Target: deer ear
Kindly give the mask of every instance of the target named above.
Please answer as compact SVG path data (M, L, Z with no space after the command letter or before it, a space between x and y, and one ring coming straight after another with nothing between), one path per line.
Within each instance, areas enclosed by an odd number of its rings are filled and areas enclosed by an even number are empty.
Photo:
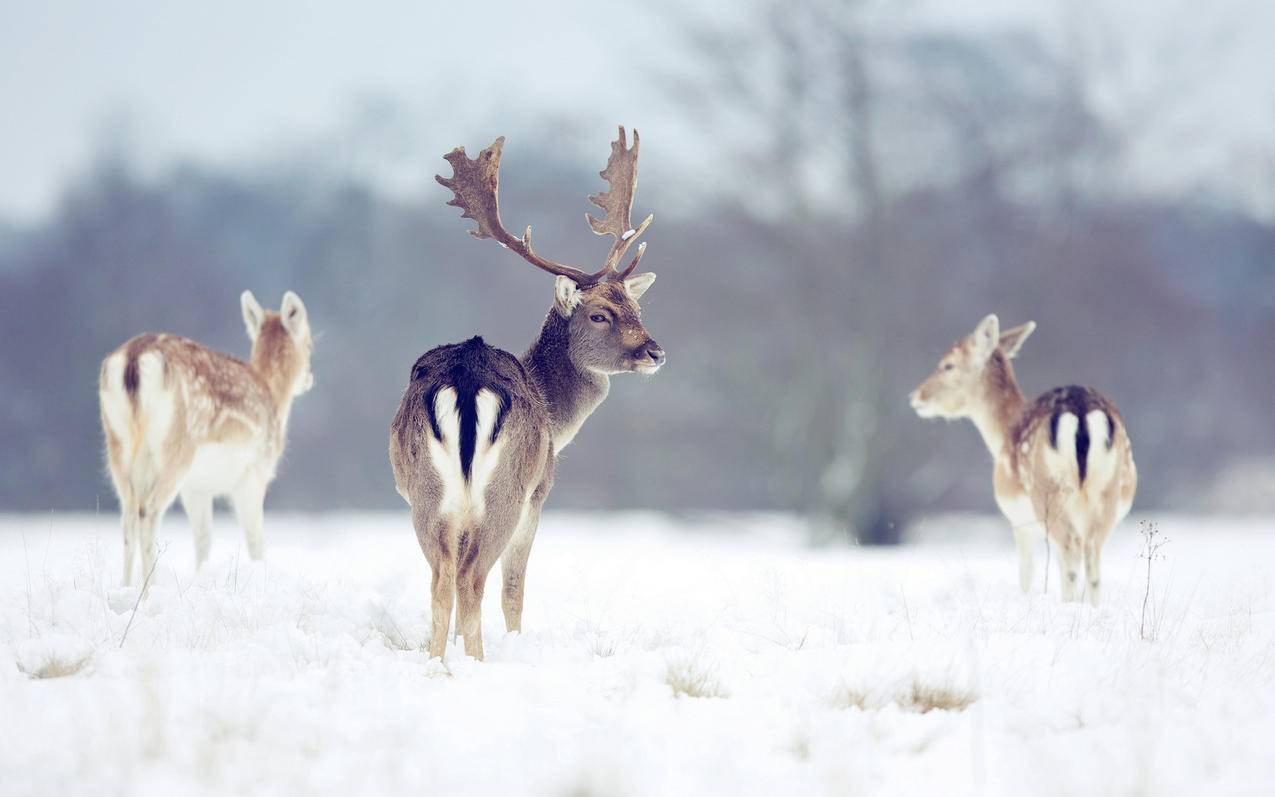
M247 333L251 340L256 341L265 318L264 311L250 290L245 290L241 295L241 306Z
M626 291L634 301L638 301L656 279L656 274L651 272L645 272L624 280L624 284Z
M973 349L972 354L980 361L985 361L990 357L999 344L999 320L995 314L988 314L978 325L972 335Z
M308 317L306 309L300 297L292 291L286 291L281 304L281 318L284 326L293 340L299 342L303 340L308 331Z
M563 318L570 318L575 308L580 302L580 290L578 284L570 278L565 276L557 276L555 280L555 308Z
M1033 320L1019 326L1006 331L1000 335L999 344L1007 358L1014 358L1027 338L1032 334L1036 327L1036 323Z

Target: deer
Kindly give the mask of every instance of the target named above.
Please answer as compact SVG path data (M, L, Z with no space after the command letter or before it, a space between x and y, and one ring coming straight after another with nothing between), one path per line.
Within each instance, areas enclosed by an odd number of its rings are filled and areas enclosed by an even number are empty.
M123 534L123 586L131 586L134 561L140 548L142 591L147 591L155 563L157 528L178 494L194 532L196 567L204 565L210 550L214 497L229 496L245 533L248 551L253 560L263 559L264 499L283 452L292 401L313 387L311 367L312 338L305 304L292 290L284 294L280 311L264 310L249 290L241 294L242 316L252 345L248 362L174 334L145 333L128 340L104 358L99 375L99 400L109 473L120 505Z
M1037 326L1032 321L1002 332L996 314L984 317L971 334L957 341L940 359L936 370L910 394L911 406L921 418L971 419L993 458L993 493L997 505L1012 527L1018 553L1020 586L1026 594L1034 579L1033 550L1044 533L1058 551L1062 599L1068 602L1081 601L1085 587L1080 578L1082 560L1092 606L1100 604L1101 550L1112 530L1130 513L1137 485L1137 472L1126 427L1114 402L1093 388L1072 385L1054 388L1029 402L1021 392L1011 362Z
M397 491L408 504L417 539L431 570L431 658L444 657L454 601L457 635L463 638L465 656L483 659L481 606L488 574L499 558L502 572L501 603L507 632L520 632L528 562L544 503L553 485L556 458L609 393L611 376L624 373L656 374L666 361L665 351L644 328L638 301L655 281L655 273L633 274L647 247L643 241L626 267L618 268L629 248L654 220L651 215L635 228L630 223L640 139L635 129L631 148L622 125L605 168L600 173L609 189L588 199L606 213L603 219L585 214L593 233L614 238L601 269L590 272L542 257L532 247L530 226L519 238L504 228L499 209L499 172L504 136L470 160L462 146L444 156L454 175L435 179L455 196L448 203L477 225L468 232L478 239L491 239L555 278L552 305L535 340L520 358L485 343L481 337L432 349L417 358L390 429L389 456Z

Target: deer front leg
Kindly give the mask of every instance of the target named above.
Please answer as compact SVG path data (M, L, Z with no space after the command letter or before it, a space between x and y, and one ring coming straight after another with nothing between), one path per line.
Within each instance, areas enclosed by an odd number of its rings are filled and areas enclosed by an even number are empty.
M183 507L191 524L195 543L196 564L197 568L202 566L208 557L211 541L211 528L213 516L213 498L211 494L183 489L180 494Z
M1033 520L1014 526L1013 531L1019 563L1020 588L1025 593L1030 592L1034 581L1034 552L1043 535L1043 525Z
M256 562L264 558L264 547L263 532L265 487L254 483L247 483L236 490L232 495L232 501L240 524L243 528L250 557Z

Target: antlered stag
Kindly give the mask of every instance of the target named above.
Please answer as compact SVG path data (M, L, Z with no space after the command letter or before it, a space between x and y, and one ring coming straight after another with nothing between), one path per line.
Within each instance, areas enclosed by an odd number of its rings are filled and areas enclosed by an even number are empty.
M305 305L295 293L286 292L279 312L264 310L248 290L241 295L242 313L253 348L248 363L176 335L148 333L132 338L105 358L99 375L99 399L110 473L120 503L124 540L123 584L130 584L135 551L140 546L143 584L150 575L155 559L155 534L162 517L178 494L194 529L197 565L209 555L213 497L229 494L245 532L250 556L263 558L263 501L284 448L287 424L293 399L314 385L310 365L312 341Z
M1021 589L1028 591L1034 578L1033 549L1043 529L1058 550L1063 600L1080 600L1084 590L1080 578L1082 559L1092 604L1099 603L1101 549L1112 529L1129 513L1136 489L1137 474L1125 425L1114 403L1093 388L1072 386L1054 388L1030 402L1021 393L1010 362L1035 327L1034 321L1000 333L997 315L989 315L942 357L936 370L910 395L911 405L922 418L969 418L977 428L994 459L993 487L996 503L1011 524L1018 549Z
M552 485L555 458L608 393L610 375L629 372L653 374L665 363L665 353L642 326L638 301L655 279L653 272L632 275L646 247L644 242L624 269L617 268L629 247L653 220L649 216L635 230L630 222L640 140L635 130L630 149L622 126L602 175L610 189L588 199L606 212L602 220L586 216L594 233L615 237L601 270L590 273L542 257L532 249L530 226L520 239L506 230L500 218L498 182L503 136L471 160L460 147L445 156L455 174L437 180L456 195L448 204L461 208L463 217L476 221L475 238L490 238L556 278L553 305L536 340L521 358L485 344L480 337L428 351L417 360L390 431L389 455L398 491L409 504L418 540L432 571L432 656L443 657L454 600L466 655L482 658L481 605L487 575L498 558L502 564L502 605L507 630L520 631L527 564L541 509Z

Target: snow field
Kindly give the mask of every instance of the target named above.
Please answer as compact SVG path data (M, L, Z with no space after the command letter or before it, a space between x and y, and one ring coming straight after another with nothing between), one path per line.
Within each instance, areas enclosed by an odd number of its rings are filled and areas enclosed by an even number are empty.
M0 775L5 793L528 794L994 794L1263 793L1275 779L1275 599L1275 543L1268 523L1165 517L1158 524L1171 541L1153 566L1152 641L1140 638L1146 568L1135 523L1119 528L1105 551L1103 606L1061 604L1052 561L1049 594L1020 594L1010 533L996 519L930 518L913 531L917 543L891 550L804 547L799 521L768 517L674 519L653 515L547 515L531 558L523 635L505 635L495 577L484 602L485 663L450 645L444 662L428 659L428 570L405 515L267 516L267 563L250 564L235 524L219 516L210 564L196 573L190 529L177 511L165 523L151 595L135 612L137 591L119 588L120 533L114 517L11 517L0 521Z

